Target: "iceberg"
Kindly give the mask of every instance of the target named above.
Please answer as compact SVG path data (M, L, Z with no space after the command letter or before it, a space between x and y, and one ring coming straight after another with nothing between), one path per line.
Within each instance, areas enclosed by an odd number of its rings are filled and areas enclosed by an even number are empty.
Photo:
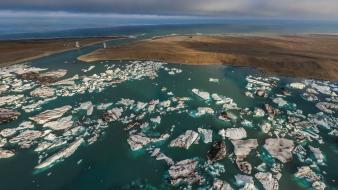
M179 147L187 149L196 141L199 136L197 132L191 130L187 130L185 133L179 136L175 139L171 141L169 146L172 147Z
M201 98L206 101L210 100L210 94L207 92L201 91L199 90L194 88L193 90L192 88L192 92L194 93Z
M229 128L225 130L223 129L218 133L224 138L226 137L232 140L237 140L242 139L247 137L247 134L245 129L243 128Z
M231 143L233 144L234 148L234 152L237 158L237 160L243 160L248 156L252 149L254 149L258 147L258 144L257 139L249 139L247 140L232 140Z
M205 143L207 144L212 142L213 132L211 129L208 129L198 128L198 133L199 131L200 135L202 138L204 142Z
M0 159L9 158L15 155L16 154L12 151L3 149L0 148Z
M197 162L198 161L191 159L187 159L178 162L174 165L169 168L169 174L170 180L172 185L176 185L182 182L190 184L198 183L202 181L204 179L196 172Z
M54 110L48 110L41 113L35 116L28 118L31 119L33 121L34 121L39 124L44 124L50 121L61 117L67 112L71 109L72 109L72 106L67 105L62 107L61 107L53 109Z
M9 122L17 119L21 114L19 112L12 110L8 109L0 108L0 124Z
M47 158L47 159L36 166L33 168L39 172L39 170L43 170L48 169L58 162L62 161L61 160L66 158L72 155L84 141L82 137L71 144L66 148L62 150Z
M291 140L283 138L279 138L275 139L269 138L271 139L266 139L265 142L264 148L268 151L271 156L277 159L283 163L285 163L291 160L292 160L292 152L294 148L294 142Z
M72 116L68 116L68 117L61 118L55 121L52 121L44 124L43 127L45 128L49 128L56 131L60 130L64 130L69 128L73 126Z

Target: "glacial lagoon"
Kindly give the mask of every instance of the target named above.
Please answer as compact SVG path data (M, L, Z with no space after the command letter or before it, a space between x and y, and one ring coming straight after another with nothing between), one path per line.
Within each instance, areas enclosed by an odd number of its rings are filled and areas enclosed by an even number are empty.
M21 64L0 68L0 122L0 189L181 189L185 188L218 189L226 188L241 189L336 189L338 185L337 143L338 133L338 84L334 82L271 76L249 68L239 68L220 65L197 66L148 61L107 61L90 64L77 61L75 57L89 52L98 47L98 45L47 57Z

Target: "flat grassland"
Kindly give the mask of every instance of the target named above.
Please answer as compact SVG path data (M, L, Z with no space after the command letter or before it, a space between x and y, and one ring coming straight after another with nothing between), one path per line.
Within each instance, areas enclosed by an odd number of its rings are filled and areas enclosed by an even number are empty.
M65 51L76 49L75 42L78 41L81 47L91 45L98 43L102 43L104 41L114 39L119 37L95 37L91 38L68 38L46 39L38 39L16 40L8 40L0 41L0 66L4 66L18 63L50 55L55 53L59 53Z
M270 36L266 37L260 36L223 36L185 35L183 36L166 36L143 40L123 45L97 50L86 55L81 56L77 59L87 62L91 62L103 60L145 60L164 61L169 63L192 64L196 65L215 64L222 64L236 66L254 67L267 73L294 77L320 79L338 81L338 36L334 35L298 35Z

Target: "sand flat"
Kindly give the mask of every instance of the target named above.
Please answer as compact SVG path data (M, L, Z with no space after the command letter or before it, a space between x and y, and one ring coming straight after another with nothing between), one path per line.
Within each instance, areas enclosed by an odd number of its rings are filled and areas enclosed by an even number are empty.
M258 36L206 36L198 35L194 36L188 35L183 36L167 36L138 41L128 44L97 50L86 55L81 56L77 59L88 62L93 62L103 60L155 60L173 63L193 64L197 65L206 64L223 64L237 66L245 66L257 68L267 73L296 77L307 78L322 79L338 81L338 36L334 35L318 35L270 36L266 37Z
M113 39L122 38L120 37L95 37L91 38L68 38L46 39L38 39L16 40L8 40L0 41L0 66L4 66L18 63L50 55L52 54L70 50L75 49L75 42L78 41L81 47L91 45L105 41Z

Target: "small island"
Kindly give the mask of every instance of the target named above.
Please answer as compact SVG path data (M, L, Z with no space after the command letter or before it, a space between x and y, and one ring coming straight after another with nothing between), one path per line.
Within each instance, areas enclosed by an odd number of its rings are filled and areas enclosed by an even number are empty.
M143 60L164 61L170 63L203 65L208 64L223 64L237 66L253 67L270 74L306 78L320 79L338 81L338 35L307 35L277 35L265 37L256 35L234 35L220 36L193 35L171 36L155 37L151 39L141 40L128 44L97 50L88 54L80 56L78 59L86 62L94 62L102 60Z

